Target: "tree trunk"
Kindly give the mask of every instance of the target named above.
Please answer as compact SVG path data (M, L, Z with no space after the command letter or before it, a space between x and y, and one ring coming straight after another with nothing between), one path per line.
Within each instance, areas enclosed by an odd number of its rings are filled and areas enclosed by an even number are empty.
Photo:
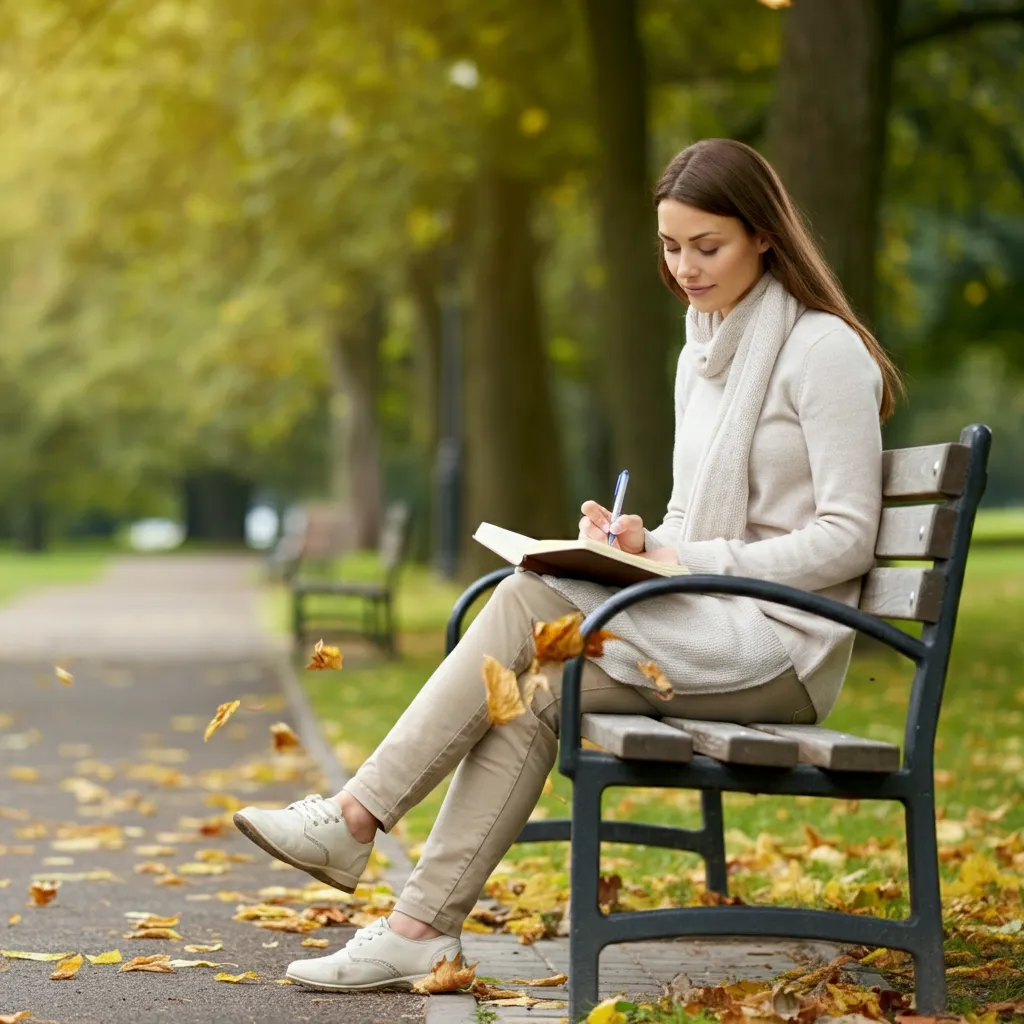
M252 483L225 470L211 469L190 473L183 479L182 490L186 536L188 540L202 540L233 544L245 544L245 522L252 491Z
M770 126L768 155L795 201L808 218L827 259L839 277L856 312L869 324L874 316L878 222L898 3L894 0L831 0L827 3L797 3L787 12L775 107Z
M604 329L600 342L601 391L611 431L611 453L615 477L623 467L631 472L625 511L641 515L652 526L663 518L671 488L671 457L673 438L673 376L670 355L679 322L672 319L672 301L657 274L656 214L652 206L648 145L647 87L643 48L637 29L637 0L586 0L585 7L590 47L596 123L600 139L600 243L606 274L603 297ZM611 500L614 477L607 481L607 492L591 496L606 506Z
M575 523L564 520L561 445L556 426L543 343L535 278L537 254L532 222L534 185L485 168L477 182L474 249L469 269L473 310L465 341L463 365L465 462L460 578L471 579L501 563L470 537L480 521L488 521L534 537L575 536Z
M339 312L328 336L332 388L332 417L334 448L334 495L346 518L351 549L356 550L373 549L377 546L382 515L383 485L379 423L377 404L380 382L379 350L384 330L384 310L380 298L373 298L361 309Z

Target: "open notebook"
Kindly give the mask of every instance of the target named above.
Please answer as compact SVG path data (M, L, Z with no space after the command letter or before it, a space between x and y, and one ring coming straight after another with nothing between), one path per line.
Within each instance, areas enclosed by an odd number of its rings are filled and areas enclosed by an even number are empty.
M537 573L582 579L613 586L625 586L647 579L688 574L686 566L658 563L644 557L627 553L606 544L587 539L565 540L537 540L488 523L481 523L472 538L512 564Z

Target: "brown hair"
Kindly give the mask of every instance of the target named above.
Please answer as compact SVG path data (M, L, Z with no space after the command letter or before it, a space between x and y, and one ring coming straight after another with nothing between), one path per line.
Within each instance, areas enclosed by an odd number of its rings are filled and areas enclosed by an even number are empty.
M715 215L738 218L750 234L761 232L771 245L764 255L764 266L807 308L834 314L858 334L881 370L884 385L879 418L884 422L893 414L897 396L905 393L900 373L874 335L858 320L836 276L822 256L774 169L751 147L731 139L705 139L690 146L672 158L654 190L655 204L670 198ZM686 303L686 296L659 253L659 275L674 295Z

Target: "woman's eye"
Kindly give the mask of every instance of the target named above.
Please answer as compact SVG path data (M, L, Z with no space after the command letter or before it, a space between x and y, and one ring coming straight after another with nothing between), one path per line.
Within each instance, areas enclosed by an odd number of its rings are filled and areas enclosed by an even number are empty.
M708 256L712 256L718 251L718 247L713 247L715 248L704 250L697 250L703 255Z
M666 244L664 246L665 252L670 253L676 253L680 252L680 247L672 247Z

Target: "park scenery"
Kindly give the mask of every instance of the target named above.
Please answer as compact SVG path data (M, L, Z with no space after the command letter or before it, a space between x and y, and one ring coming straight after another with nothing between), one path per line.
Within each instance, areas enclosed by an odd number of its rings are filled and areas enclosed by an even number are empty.
M0 13L0 1023L410 1022L796 1024L1024 1020L1024 269L1024 2L1012 0L257 0L21 0ZM336 792L375 749L447 653L450 615L469 585L506 564L471 536L482 521L534 538L576 538L582 501L610 504L618 473L631 474L625 510L657 526L672 488L673 376L685 335L683 308L661 283L652 184L673 154L704 137L747 142L776 168L854 307L904 373L907 394L882 432L886 450L942 446L933 471L951 485L905 491L945 505L879 568L897 573L915 553L941 571L961 539L966 568L934 747L933 783L947 1011L918 1005L913 956L895 947L756 933L614 942L602 954L598 998L581 1007L573 991L570 844L563 839L515 843L492 874L462 929L463 957L441 963L411 990L348 994L307 989L284 977L290 961L329 954L392 909L439 812L447 781L380 838L357 891L346 894L268 856L234 828L233 813ZM751 907L803 908L883 921L914 921L903 806L898 800L724 792L725 887L709 886L703 857L683 849L602 842L596 902L609 917L669 908L742 915ZM841 697L823 727L905 751L914 664L870 637L859 636ZM479 685L495 730L521 717L561 665L599 653L608 636L572 617L534 624L536 657L523 682L493 657L481 660ZM704 805L697 789L616 785L603 793L603 819L698 830ZM989 426L993 439L978 517L958 541L950 531L963 487L962 429ZM553 823L572 815L573 781L555 766L530 821ZM881 612L878 620L927 640L931 627ZM658 695L673 696L661 665L641 667ZM463 630L490 598L486 588L467 604ZM616 756L606 744L583 738L583 756Z

